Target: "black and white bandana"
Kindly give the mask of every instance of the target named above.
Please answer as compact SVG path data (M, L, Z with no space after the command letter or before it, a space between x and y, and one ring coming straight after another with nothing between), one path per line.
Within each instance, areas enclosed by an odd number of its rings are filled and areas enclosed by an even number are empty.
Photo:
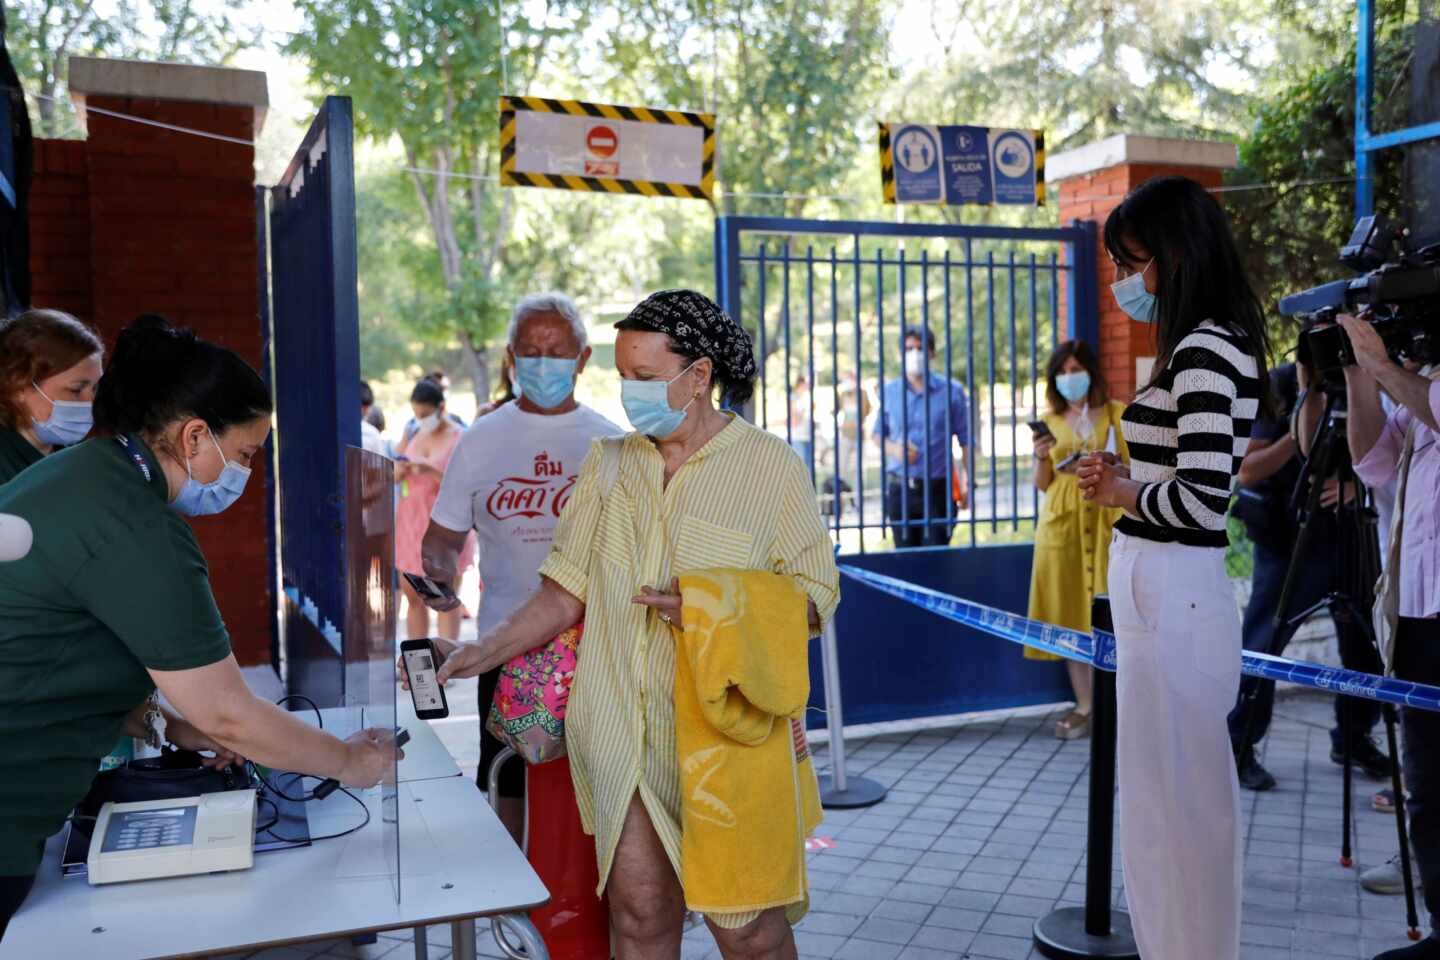
M685 352L710 358L723 378L735 381L751 380L757 371L752 342L749 333L736 323L712 300L698 292L684 289L673 289L653 293L632 310L626 319L637 322L654 331L666 334Z

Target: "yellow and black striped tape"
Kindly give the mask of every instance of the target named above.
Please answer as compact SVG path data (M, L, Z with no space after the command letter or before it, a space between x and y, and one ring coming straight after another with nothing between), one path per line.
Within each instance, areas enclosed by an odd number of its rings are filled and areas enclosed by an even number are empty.
M714 191L715 117L711 114L598 104L581 101L531 97L501 97L499 101L501 162L500 181L502 185L712 200ZM516 171L516 112L525 110L605 119L698 127L703 130L702 175L700 185L588 176L530 173Z
M879 125L879 144L883 199L886 204L896 204L896 196L889 124L882 122Z
M896 204L895 180L889 128L888 123L879 123L879 143L883 201L888 204ZM1036 206L1044 206L1046 202L1045 163L1045 143L1043 130L1033 130L1035 150L1036 188Z

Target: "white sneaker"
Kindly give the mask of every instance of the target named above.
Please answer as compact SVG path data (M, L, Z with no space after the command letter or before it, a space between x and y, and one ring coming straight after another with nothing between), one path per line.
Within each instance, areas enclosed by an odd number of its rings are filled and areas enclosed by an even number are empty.
M1384 895L1398 895L1404 892L1404 885L1399 856L1398 854L1385 863L1362 872L1360 878L1362 888L1372 893ZM1417 878L1415 885L1418 892L1420 885Z

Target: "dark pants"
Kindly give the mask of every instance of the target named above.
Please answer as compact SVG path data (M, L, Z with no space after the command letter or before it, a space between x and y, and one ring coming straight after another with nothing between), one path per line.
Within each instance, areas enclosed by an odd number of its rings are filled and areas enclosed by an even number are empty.
M953 516L954 509L951 505L951 481L948 477L925 480L911 476L908 486L899 479L892 476L888 481L885 506L887 519L891 522L896 547L947 546L951 539L952 525L946 514Z
M488 792L488 780L491 767L496 757L505 749L506 745L491 734L485 727L498 682L499 669L478 675L478 710L480 717L480 755L476 779L477 787ZM524 761L513 757L502 767L498 784L498 792L501 797L523 798L525 781Z
M34 874L25 876L0 876L0 940L2 940L10 920L24 902L32 887L35 879Z
M1400 710L1403 735L1402 766L1408 798L1406 805L1409 814L1410 838L1415 851L1425 907L1431 915L1432 931L1440 918L1440 713L1406 706ZM1440 686L1440 620L1401 618L1395 641L1395 675L1400 679Z
M1298 626L1279 626L1275 619L1291 556L1256 543L1252 593L1244 615L1242 640L1245 651L1281 655ZM1275 681L1242 677L1238 702L1228 719L1232 745L1237 757L1258 744L1267 733L1273 710ZM1311 607L1337 586L1333 557L1338 545L1324 541L1312 551L1313 561L1302 566L1285 615L1290 618ZM1367 631L1349 615L1337 610L1334 616L1341 662L1346 668L1371 673L1383 673L1383 666ZM1343 732L1348 728L1351 744L1369 735L1381 716L1381 706L1373 701L1337 696L1335 700L1336 725L1332 731L1332 742L1336 749L1343 747Z

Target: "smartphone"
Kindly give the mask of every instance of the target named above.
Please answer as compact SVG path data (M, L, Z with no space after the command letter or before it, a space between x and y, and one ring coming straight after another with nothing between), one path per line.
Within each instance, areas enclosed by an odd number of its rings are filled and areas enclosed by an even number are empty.
M1073 465L1077 464L1078 462L1085 454L1080 452L1076 452L1060 461L1055 467L1056 471L1062 471Z
M400 749L410 741L410 735L406 729L397 725L395 728L395 746Z
M444 690L436 678L436 671L442 660L431 639L404 640L401 645L401 652L416 713L419 718L427 720L448 717L449 712Z
M1027 424L1037 440L1043 437L1052 437L1053 435L1048 425L1042 420L1035 420L1033 421L1028 421Z
M414 574L409 572L402 572L402 574L416 592L423 598L431 600L454 600L458 597L449 585L431 578Z

